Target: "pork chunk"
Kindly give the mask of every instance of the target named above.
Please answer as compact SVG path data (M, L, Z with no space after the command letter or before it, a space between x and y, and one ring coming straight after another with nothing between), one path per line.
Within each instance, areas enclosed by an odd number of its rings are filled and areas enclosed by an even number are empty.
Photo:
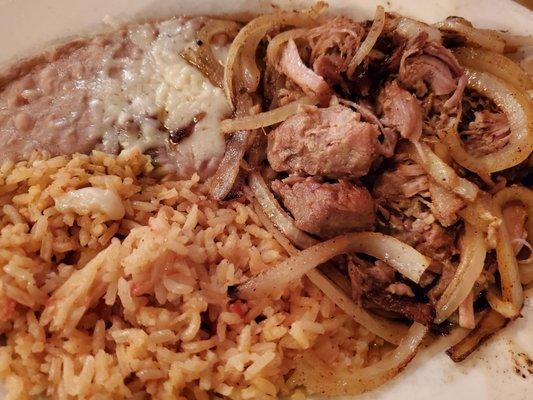
M423 120L422 109L419 102L416 97L400 87L395 80L385 86L380 95L379 100L386 120L386 124L395 127L403 138L415 141L419 139L422 133L422 124Z
M332 237L339 234L357 230L366 230L372 228L375 219L374 210L374 202L369 192L364 188L355 186L344 181L336 183L322 183L315 178L289 178L283 181L274 181L271 188L280 195L286 208L291 212L296 221L297 227L307 232L323 237Z
M311 175L320 175L335 179L360 177L367 174L372 164L379 154L380 144L378 140L379 132L377 126L371 123L361 122L361 115L342 105L337 105L327 108L318 108L310 107L289 118L269 134L268 152L267 154L271 167L278 172L289 171Z

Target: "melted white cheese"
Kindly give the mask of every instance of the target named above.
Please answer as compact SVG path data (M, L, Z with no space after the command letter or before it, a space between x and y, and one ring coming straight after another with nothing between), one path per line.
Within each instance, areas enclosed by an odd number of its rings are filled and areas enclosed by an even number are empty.
M230 108L221 89L213 85L202 73L182 59L179 54L185 47L193 45L198 24L197 20L185 21L181 19L172 19L154 25L141 25L128 30L128 36L132 43L139 48L139 58L132 57L127 61L108 58L99 76L91 86L94 99L91 103L95 114L100 114L105 122L105 128L103 144L105 150L116 151L117 147L144 151L155 148L163 149L161 161L174 164L179 175L186 177L197 171L204 177L213 173L225 150L224 138L219 129L219 122L230 112ZM168 131L177 130L190 124L194 117L205 112L205 116L196 126L193 134L176 145L168 145Z

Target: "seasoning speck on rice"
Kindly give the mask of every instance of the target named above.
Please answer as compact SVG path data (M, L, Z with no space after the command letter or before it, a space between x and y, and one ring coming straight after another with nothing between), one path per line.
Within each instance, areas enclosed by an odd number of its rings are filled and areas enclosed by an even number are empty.
M150 158L133 152L113 156L94 151L91 155L62 156L48 159L35 153L29 161L3 164L0 168L0 330L6 342L0 349L0 378L4 381L8 399L41 398L207 399L215 396L236 399L270 399L289 393L288 381L298 355L309 351L328 364L362 366L377 357L375 349L383 343L347 316L306 279L295 283L277 300L267 298L246 302L230 297L231 288L287 258L288 254L263 225L245 198L222 203L208 198L208 187L195 176L185 181L156 178Z

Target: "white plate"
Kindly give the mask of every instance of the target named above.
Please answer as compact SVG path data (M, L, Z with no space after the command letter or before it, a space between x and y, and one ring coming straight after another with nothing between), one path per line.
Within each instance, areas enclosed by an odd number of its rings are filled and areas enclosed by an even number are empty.
M420 400L463 399L518 400L533 399L533 376L524 368L526 379L515 372L516 353L525 352L533 359L533 300L528 300L524 308L523 317L512 323L462 364L454 364L442 351L447 347L440 342L424 352L396 379L376 391L360 396L359 400L396 400L401 399ZM231 13L242 11L262 12L271 10L271 3L288 8L295 8L309 5L312 1L275 0L271 2L258 0L90 0L0 0L0 64L30 54L63 38L102 29L104 17L110 16L112 20L120 22L136 19L147 19L165 17L175 14L204 14ZM382 4L388 9L429 22L440 20L450 15L466 17L479 27L505 29L518 34L533 34L533 12L507 0L400 0L380 1L370 0L329 0L330 10L361 19L372 17L376 4Z

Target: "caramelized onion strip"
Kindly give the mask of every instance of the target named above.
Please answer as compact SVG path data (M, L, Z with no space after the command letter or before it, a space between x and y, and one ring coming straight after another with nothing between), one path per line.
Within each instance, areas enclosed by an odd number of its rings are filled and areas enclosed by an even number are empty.
M238 34L240 27L238 23L234 21L217 19L210 19L200 30L198 33L198 38L205 44L210 44L213 37L220 34L224 34L232 38L233 38Z
M466 179L459 177L452 167L451 167L437 156L427 144L419 142L416 146L413 144L409 144L410 154L415 161L423 167L425 171L429 174L436 183L447 188L463 198L471 202L475 200L479 190L475 184Z
M468 43L490 50L497 53L503 53L505 48L505 42L499 37L491 32L483 32L473 27L467 25L455 19L449 18L441 22L434 24L434 26L445 32L451 32L459 35L465 38Z
M533 89L533 80L519 65L503 55L479 48L463 47L452 50L455 56L461 65L482 72L487 72L513 85L517 88L524 91Z
M221 122L220 127L221 132L225 134L241 130L250 130L262 128L274 125L284 121L298 112L303 105L313 105L317 103L317 100L305 96L278 108L258 114L245 116L233 119L228 119Z
M216 59L208 45L204 44L195 48L187 48L180 52L180 56L191 65L195 67L206 76L213 85L220 87L222 88L224 72L222 65Z
M520 266L514 253L510 237L505 223L501 223L498 229L498 234L496 252L503 296L503 300L511 303L515 308L515 312L514 317L517 317L522 307L524 298L523 289L521 283L521 279L520 268L526 267L527 271L527 264ZM528 239L531 240L533 233L533 192L525 187L514 186L503 189L494 195L494 200L498 215L502 219L502 209L509 201L520 201L526 206L528 215L528 223L527 227L528 233Z
M502 300L501 296L494 285L490 285L486 291L486 298L491 308L499 313L503 316L507 318L514 318L516 315L516 310L513 304L507 301Z
M463 301L467 298L483 269L486 255L486 250L483 233L475 227L465 221L465 233L463 239L463 245L461 253L461 260L452 279L439 300L436 305L436 314L435 323L439 324L443 322L455 312Z
M448 349L446 352L454 362L458 362L463 361L485 341L491 336L505 326L509 320L494 310L491 309L485 313L477 325L475 329L470 332L466 337L456 344Z
M292 257L238 286L237 291L239 297L246 299L253 299L272 295L279 296L289 283L300 278L305 274L323 263L338 255L353 253L364 253L377 258L387 263L412 281L417 282L430 263L429 259L410 246L393 237L374 232L359 232L339 236L317 244L302 251L297 256Z
M275 67L278 63L280 56L285 44L290 40L294 40L304 36L307 34L308 30L300 28L301 29L294 29L279 33L272 38L269 43L267 49L267 61L270 65Z

